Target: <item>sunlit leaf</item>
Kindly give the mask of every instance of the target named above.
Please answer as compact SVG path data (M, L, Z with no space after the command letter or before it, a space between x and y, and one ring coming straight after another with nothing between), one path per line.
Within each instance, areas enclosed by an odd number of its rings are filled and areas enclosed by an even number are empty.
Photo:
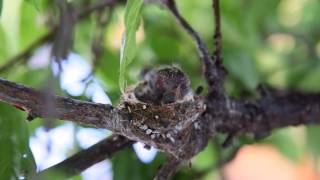
M122 43L120 55L120 70L119 83L121 91L123 92L125 87L125 78L126 68L128 65L133 59L135 54L136 46L135 40L136 34L136 30L137 32L140 22L140 16L143 3L143 0L129 0L127 2L125 16L125 31L122 38Z

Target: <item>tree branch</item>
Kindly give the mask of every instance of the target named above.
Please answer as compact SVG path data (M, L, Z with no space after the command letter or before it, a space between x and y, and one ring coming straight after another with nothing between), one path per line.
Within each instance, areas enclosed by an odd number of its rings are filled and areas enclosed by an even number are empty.
M218 132L239 134L250 133L257 135L262 135L267 133L274 129L290 126L318 124L320 123L320 94L289 93L276 96L271 98L267 97L255 102L247 102L235 100L230 100L228 107L225 112L221 111L219 113L215 110L208 110L208 112L214 120L212 124L214 130ZM210 106L217 106L217 104L213 104Z
M110 105L95 103L81 101L69 98L56 96L43 92L37 91L33 89L2 79L0 79L0 100L8 103L13 105L18 108L24 110L29 113L29 119L38 117L45 118L52 118L68 120L72 121L76 123L84 124L92 126L99 128L104 128L118 133L125 129L127 124L123 118L125 117L119 110L114 108ZM43 109L44 105L49 99L53 105L54 109Z
M132 140L139 141L148 145L156 147L177 158L188 159L198 152L199 147L203 147L206 143L207 139L203 140L202 139L206 131L198 132L198 130L193 131L192 122L204 111L202 101L188 101L184 103L174 103L166 105L152 107L152 104L139 103L129 98L125 102L121 102L117 108L114 108L110 105L96 103L86 102L64 97L56 96L48 93L38 91L0 78L0 100L8 103L22 110L26 111L29 115L28 119L30 120L37 117L68 120L75 123L89 125L98 128L102 128L110 130L117 134L123 135ZM48 101L52 104L49 109L44 106ZM194 148L188 146L188 144L192 144ZM134 97L132 93L128 95ZM184 136L188 138L180 138Z
M214 58L216 62L216 63L221 64L222 62L221 49L222 51L222 44L221 40L222 38L221 31L220 14L220 5L219 0L213 0L213 8L215 23L214 43L215 47Z
M87 149L81 151L69 158L49 168L42 171L37 174L38 177L46 177L53 173L62 173L64 176L64 178L68 178L80 173L91 166L101 161L112 157L115 153L132 144L133 142L122 136L116 135L107 138L101 141Z
M159 139L150 132L158 133L156 129L148 129L152 123L143 125L141 119L154 117L150 104L142 104L125 108L114 108L109 105L86 102L52 95L35 90L15 83L0 79L0 100L8 103L20 109L27 111L31 117L44 117L49 118L66 119L78 123L95 126L95 127L108 129L118 134L124 135L130 139L142 142L160 149L172 156L178 161L183 161L189 159L199 152L206 146L208 138L218 133L224 133L233 134L236 136L240 134L251 133L258 136L264 135L274 129L294 125L320 124L320 94L306 94L296 93L284 94L273 97L265 97L255 102L247 102L242 100L226 99L228 100L217 99L214 101L207 101L208 105L205 113L193 120L191 124L180 130L180 127L173 125L173 131L165 131L169 134L159 135ZM167 172L169 175L175 171L174 167L178 162L172 161L163 166L158 176L160 178L165 175L161 172ZM48 99L54 104L53 108L49 111L44 109L43 105ZM189 116L193 116L191 109L182 111L175 109L175 116L183 112ZM162 125L153 127L162 129ZM167 171L168 167L172 167L171 171ZM184 108L187 108L186 104L182 104ZM197 109L197 106L191 106L192 108ZM132 112L130 117L127 112ZM160 117L165 116L162 113ZM167 108L165 113L168 114ZM146 114L142 113L146 110ZM148 113L152 115L148 117Z
M188 23L181 15L176 6L176 4L174 0L165 0L165 4L166 6L176 19L181 26L191 37L194 41L197 46L200 58L202 62L202 66L203 72L209 86L210 94L216 97L224 97L225 95L224 86L223 88L225 74L225 70L222 66L220 62L214 59L213 58L209 52L209 51L203 40L202 40L198 34ZM216 52L219 54L220 50Z

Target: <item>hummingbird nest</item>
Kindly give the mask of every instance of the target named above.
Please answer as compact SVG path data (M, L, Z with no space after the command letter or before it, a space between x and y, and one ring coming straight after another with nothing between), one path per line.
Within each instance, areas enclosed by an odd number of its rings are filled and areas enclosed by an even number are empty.
M187 143L192 129L199 129L200 127L196 121L200 114L204 112L206 108L205 105L200 97L196 96L191 92L187 94L184 98L169 104L161 104L145 103L136 98L134 91L134 88L129 88L122 96L119 108L127 112L130 120L131 134L136 137L131 138L165 151L176 156L181 156L177 155Z

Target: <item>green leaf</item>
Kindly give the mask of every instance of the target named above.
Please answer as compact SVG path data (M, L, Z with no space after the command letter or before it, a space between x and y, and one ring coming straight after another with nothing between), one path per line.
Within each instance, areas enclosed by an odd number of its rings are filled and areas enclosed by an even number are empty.
M5 46L0 46L0 60L1 64L5 63L5 59L9 58L7 57L8 55L7 47ZM7 44L5 35L6 35L4 31L3 30L3 26L2 28L0 24L0 42L2 42L2 44Z
M163 35L161 36L157 35L159 34L154 33L150 38L150 45L159 58L162 60L172 61L172 59L178 59L179 51L179 42L174 39L168 36Z
M0 16L1 18L2 6L3 1L1 0L0 1Z
M211 168L209 167L213 167L217 160L217 155L219 154L215 151L217 151L217 149L215 149L213 144L211 143L209 143L207 147L195 157L194 158L192 161L192 167L197 170L201 171Z
M136 32L138 29L140 23L140 19L141 11L143 3L143 0L129 0L127 2L125 16L125 31L122 38L122 43L120 57L120 68L119 83L121 91L124 92L125 86L125 78L126 68L130 63L133 59L135 55L136 47L135 39L136 37Z
M316 156L317 157L319 157L320 153L320 145L319 141L320 131L320 126L318 125L311 125L313 126L308 126L306 129L306 137L308 149L312 152L312 154Z
M25 119L21 115L17 110L4 103L0 103L0 142L1 146L0 157L0 177L3 179L19 179L19 177L26 177L31 174L35 172L35 165L33 157L31 152L28 146L28 130Z
M192 43L189 44L181 42L181 36L175 35L177 31L175 21L172 21L172 17L167 13L156 6L146 6L143 10L143 22L146 41L152 49L157 57L155 58L162 61L164 60L169 62L169 63L180 58L181 58L180 53L180 47L185 46L192 45ZM159 32L161 32L161 36L159 36Z
M129 150L124 150L118 153L120 154L116 156L113 159L113 171L115 180L119 179L131 179L133 180L138 179L136 180L144 178L143 177L143 175L139 173L140 170L142 165L138 160L133 152ZM127 163L130 162L130 165Z
M316 66L318 67L312 68L306 74L299 84L298 85L299 88L306 91L319 92L320 90L320 82L319 84L320 78L320 66Z
M90 19L84 19L84 20L77 23L75 28L75 32L74 36L75 42L73 46L73 48L75 51L88 59L91 59L92 54L90 46L88 46L88 42L91 42L93 37L94 31L94 24L92 20Z
M164 160L164 156L162 156L159 152L156 157L151 163L147 164L142 163L137 157L133 150L128 148L119 152L112 158L113 178L115 180L121 180L125 179L136 180L148 180L153 178L156 173L158 167L162 164Z
M97 66L97 75L100 79L104 81L104 82L108 87L108 91L113 90L119 91L118 81L119 77L118 70L119 69L118 56L114 53L108 49L104 49L104 51L99 60L99 66Z
M40 11L46 10L48 8L52 7L52 4L55 2L51 0L25 0L25 2L26 2L32 6L35 10Z
M39 1L35 0L26 0L28 3L32 4L35 9L38 10L39 10Z
M241 82L248 90L254 90L256 87L258 83L258 75L254 66L254 65L250 59L246 55L242 54L238 54L236 55L232 55L228 57L225 58L224 63L231 75Z
M99 66L96 67L96 75L107 88L106 90L109 98L111 99L112 104L116 104L119 99L120 95L121 95L118 83L119 77L119 63L118 61L119 59L117 55L108 49L104 49L103 53L98 61L99 61Z
M292 136L289 132L289 129L281 129L283 130L279 130L273 131L272 135L263 142L268 143L269 143L273 145L285 156L289 159L295 162L298 162L300 159L302 155L302 151L303 152L294 141L292 138Z
M20 18L19 35L18 37L20 38L19 43L19 48L24 49L30 46L31 43L35 42L35 40L44 35L47 31L47 27L40 25L38 17L41 16L40 12L39 12L29 3L25 1L23 1L19 10L20 12Z

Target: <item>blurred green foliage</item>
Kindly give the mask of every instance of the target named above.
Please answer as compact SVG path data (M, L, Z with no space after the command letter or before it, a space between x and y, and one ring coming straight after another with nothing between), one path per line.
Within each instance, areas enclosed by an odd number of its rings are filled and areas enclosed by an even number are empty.
M269 0L265 1L245 0L235 1L225 0L221 2L224 65L228 71L228 76L225 86L229 93L235 97L255 98L257 85L261 83L281 89L291 89L312 92L320 92L320 23L319 19L320 5L319 0ZM167 64L178 64L190 77L193 88L206 85L201 75L201 69L195 45L190 38L176 23L170 14L163 8L148 4L141 9L141 19L138 15L142 0L137 1L128 1L134 6L132 12L126 11L125 3L115 6L112 17L105 30L106 34L103 45L104 50L94 75L100 80L114 105L122 94L118 83L119 77L125 77L129 86L138 80L140 71L145 68ZM57 16L54 11L50 0L0 0L0 65L6 63L10 57L15 56L44 34L49 31L48 24L55 20ZM0 157L0 177L18 177L22 172L33 171L25 167L26 162L29 168L35 166L28 145L29 134L33 134L36 128L44 123L33 123L29 133L27 124L24 120L26 115L14 110L7 105L1 104L0 109L0 142L1 146ZM287 129L277 130L268 138L260 143L271 143L292 160L299 160L304 153L311 152L317 157L320 153L320 143L318 139L320 132L318 125L305 128L301 127L302 133L296 134ZM213 31L214 27L212 13L211 0L194 1L190 0L177 0L178 7L185 18L198 32L212 50L213 46ZM129 148L112 159L115 179L150 179L163 160L160 154L150 165L142 164L137 158ZM22 63L16 66L9 71L1 73L2 77L37 88L43 88L49 74L50 68L46 67L35 69ZM90 44L95 32L95 18L89 17L77 23L73 51L85 57L88 61L92 62L92 56ZM193 164L192 168L185 168L177 175L176 179L185 179L216 165L222 150L211 144L206 149L192 160ZM124 65L120 65L121 36L125 29L126 38L122 55L124 59L129 58ZM93 4L95 0L78 0L73 2L78 6ZM136 39L136 55L132 56L133 46L134 39ZM297 140L305 137L302 148ZM20 157L25 153L29 156L26 160ZM249 141L239 140L238 144L245 144ZM120 67L126 67L124 71L120 73Z

